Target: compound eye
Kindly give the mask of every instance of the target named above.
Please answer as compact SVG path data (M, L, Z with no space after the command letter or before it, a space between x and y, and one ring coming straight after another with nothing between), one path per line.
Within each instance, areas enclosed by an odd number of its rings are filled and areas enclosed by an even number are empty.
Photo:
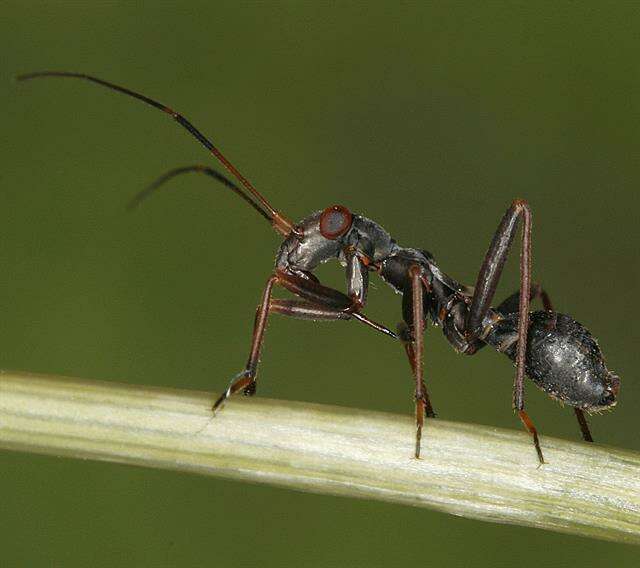
M320 217L320 231L323 236L330 240L334 240L342 236L351 228L352 222L352 214L348 209L340 205L334 205L324 210Z

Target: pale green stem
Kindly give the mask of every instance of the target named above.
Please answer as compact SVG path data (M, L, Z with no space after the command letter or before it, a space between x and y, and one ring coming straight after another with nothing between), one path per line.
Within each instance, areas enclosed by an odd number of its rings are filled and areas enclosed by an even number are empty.
M622 542L640 543L640 453L545 437L541 439L547 464L540 468L529 436L522 432L428 419L422 441L423 459L413 459L414 425L411 417L353 409L260 399L232 399L217 416L211 417L211 393L164 389L6 372L0 374L0 447L13 450L110 461L268 483L299 490L388 501L429 508L471 518L530 526Z

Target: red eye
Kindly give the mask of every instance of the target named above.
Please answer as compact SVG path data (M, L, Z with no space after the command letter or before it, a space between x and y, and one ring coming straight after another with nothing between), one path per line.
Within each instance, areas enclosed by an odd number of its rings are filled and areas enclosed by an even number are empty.
M348 209L340 205L334 205L324 210L321 215L319 223L321 235L330 240L334 240L342 236L351 228L352 222L352 214Z

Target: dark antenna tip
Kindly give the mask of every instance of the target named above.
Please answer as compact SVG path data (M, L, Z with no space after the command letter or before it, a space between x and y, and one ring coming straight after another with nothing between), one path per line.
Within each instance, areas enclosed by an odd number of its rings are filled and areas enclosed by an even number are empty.
M128 201L125 207L126 211L131 211L136 210L141 200L138 198L138 194Z
M23 81L38 77L46 76L65 75L66 73L50 71L40 71L36 72L22 73L15 76L15 81Z

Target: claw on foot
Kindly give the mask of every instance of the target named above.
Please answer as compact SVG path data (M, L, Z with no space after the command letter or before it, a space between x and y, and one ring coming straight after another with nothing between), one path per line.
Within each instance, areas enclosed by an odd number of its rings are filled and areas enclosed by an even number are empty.
M249 371L245 370L234 377L234 378L224 393L222 393L212 406L212 412L215 414L217 410L221 408L226 400L232 395L241 390L247 396L252 396L256 390L256 385L254 377L249 374Z

